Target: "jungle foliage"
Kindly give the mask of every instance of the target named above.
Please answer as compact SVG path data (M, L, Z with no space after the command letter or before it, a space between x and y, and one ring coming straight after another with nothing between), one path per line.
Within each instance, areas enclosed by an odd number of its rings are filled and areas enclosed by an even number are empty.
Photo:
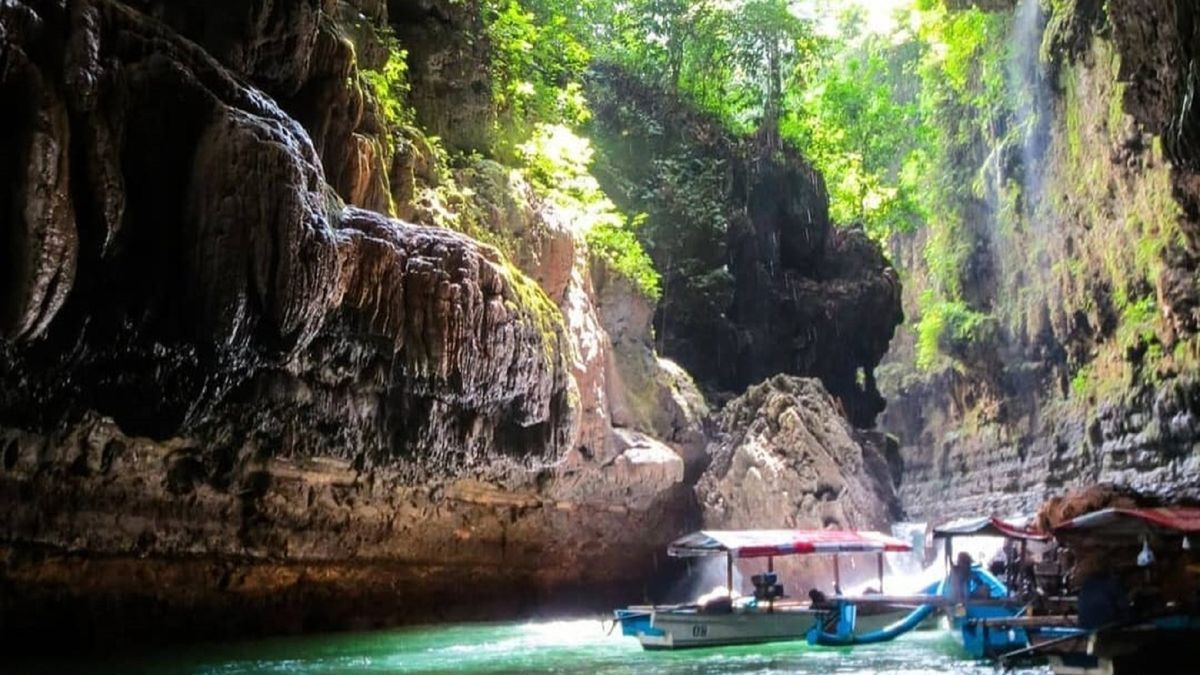
M597 106L615 102L588 100L586 85L596 68L613 68L714 120L730 134L795 148L818 168L829 190L832 220L840 226L861 226L885 247L901 236L923 243L921 288L913 321L914 361L923 369L953 364L965 343L995 335L995 285L984 262L997 224L1018 229L1028 197L1005 166L1030 130L1020 111L1030 104L1010 73L1012 14L971 9L949 11L941 0L900 1L889 30L869 22L867 1L804 0L472 0L479 3L490 48L494 127L489 154L506 165L518 166L543 197L574 214L594 253L656 300L666 285L672 294L698 295L684 304L720 312L730 293L721 240L730 218L721 209L722 159L683 151L658 159L622 190L652 195L647 213L622 213L597 181L588 124ZM626 116L630 139L654 139L672 132L648 115ZM598 156L638 149L598 148ZM380 92L396 87L373 83Z
M987 314L965 295L961 280L976 246L971 219L982 197L978 182L983 159L963 149L986 147L1011 99L1004 75L1006 16L979 11L949 12L937 0L916 0L898 9L891 33L870 31L863 5L812 0L593 0L567 3L554 0L488 0L495 57L493 69L500 155L538 135L539 125L555 124L578 130L591 116L581 83L590 64L609 63L710 115L735 134L755 135L797 147L825 175L834 222L861 225L880 242L927 227L925 259L933 286L922 294L916 328L918 365L932 367L959 342L975 337ZM722 249L715 245L724 221L712 189L722 168L701 158L680 156L661 160L640 186L664 198L653 202L680 206L637 218L646 226L635 229L609 217L593 240L646 290L657 289L657 277L637 242L650 251L658 264L697 280L720 271L722 262L699 259ZM688 295L718 298L728 297L724 286L693 290L687 281L676 288ZM579 175L575 173L539 174L542 185ZM627 120L650 128L653 119Z

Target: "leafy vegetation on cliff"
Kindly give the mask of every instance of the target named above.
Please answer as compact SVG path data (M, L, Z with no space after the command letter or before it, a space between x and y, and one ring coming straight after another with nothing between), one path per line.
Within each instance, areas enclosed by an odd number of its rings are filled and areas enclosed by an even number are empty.
M483 155L511 168L583 233L594 257L626 277L675 321L727 311L733 292L725 236L736 216L725 205L730 182L726 156L714 149L647 154L647 143L668 147L671 133L626 91L594 87L595 72L613 72L710 120L729 134L777 151L786 147L803 155L823 175L835 224L862 227L876 240L891 246L908 288L909 321L898 352L916 370L989 368L982 355L1068 333L1078 315L1123 353L1149 363L1169 358L1153 290L1165 250L1178 241L1177 215L1167 174L1115 193L1106 186L1122 182L1107 159L1087 149L1118 141L1126 126L1121 84L1098 101L1081 97L1078 69L1060 61L1081 49L1089 20L1073 2L1053 2L1045 18L1027 1L1014 11L986 11L975 4L949 9L943 0L837 3L814 0L479 0L482 30L489 46L493 129ZM1106 231L1108 260L1089 260L1043 232L1066 219L1107 220L1115 207L1124 226ZM405 74L402 45L391 43L388 64L364 75L390 124L404 124ZM1093 345L1080 344L1055 357L1080 389L1104 368L1091 368ZM600 109L621 124L622 140L594 148L594 113ZM452 175L437 187L442 201L468 201L469 185L456 188ZM640 152L645 161L638 170L615 176L612 162L628 167ZM1053 112L1045 86L1059 87L1063 108ZM1101 63L1099 79L1116 81L1118 64ZM473 167L480 157L447 157L449 165ZM505 248L504 236L475 232ZM1096 269L1111 287L1098 288Z

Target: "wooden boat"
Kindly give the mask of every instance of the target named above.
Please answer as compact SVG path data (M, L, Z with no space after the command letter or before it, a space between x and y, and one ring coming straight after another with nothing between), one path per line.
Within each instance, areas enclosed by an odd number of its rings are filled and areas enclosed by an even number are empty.
M1081 585L1076 614L1062 617L1059 625L1027 625L1031 645L1002 655L999 661L1005 666L1037 659L1047 662L1057 675L1116 675L1148 673L1170 675L1196 672L1200 656L1200 599L1197 595L1197 571L1189 538L1200 536L1200 508L1108 508L1079 516L1058 525L1053 537L1077 557L1086 551L1108 562L1107 569L1093 579L1111 578L1110 584ZM1136 564L1134 577L1178 597L1134 605L1130 603L1119 580L1121 570ZM1051 617L1039 617L1043 624Z
M979 564L972 564L969 570L955 569L958 564L954 559L953 541L961 537L996 537L1020 543L1019 559L1024 560L1030 542L1047 543L1051 536L1028 527L1030 519L1004 520L993 515L952 521L934 528L933 537L944 541L947 582L943 595L956 600L947 610L952 631L967 653L974 658L994 658L1002 654L1030 645L1029 635L1024 626L1011 622L1002 628L997 622L1015 619L1025 614L1028 599L1014 593L1015 575L1010 574L1006 583Z
M838 596L819 606L787 599L774 571L774 559L781 556L804 555L830 555L834 557L835 585L840 587L839 555L873 553L877 555L881 590L883 579L883 553L911 551L911 544L880 533L831 530L779 530L723 531L709 530L694 533L672 542L667 553L674 557L699 557L725 555L727 596L704 604L660 606L635 606L615 611L615 617L625 635L636 637L645 649L673 649L800 640L833 624L851 607L849 631L872 630L912 614L916 608L902 603L870 602L871 608L859 614L846 597ZM766 573L754 576L755 595L744 599L733 598L733 568L735 559L766 559Z

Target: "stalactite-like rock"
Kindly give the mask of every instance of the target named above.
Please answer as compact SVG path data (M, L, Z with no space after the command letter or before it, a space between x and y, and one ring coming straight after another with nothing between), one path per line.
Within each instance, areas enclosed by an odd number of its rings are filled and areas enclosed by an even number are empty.
M251 380L257 368L287 367L334 320L373 340L411 396L437 397L489 417L528 428L543 424L569 426L560 324L538 312L539 293L494 252L454 233L408 225L365 211L342 208L325 184L322 167L305 131L263 95L240 84L217 62L161 25L115 2L77 3L67 15L51 7L39 15L17 5L40 30L20 30L14 20L6 21L6 88L22 87L28 112L5 110L30 122L16 130L23 150L4 165L21 166L28 177L13 190L16 218L7 219L15 277L4 308L13 357L5 366L9 378L47 352L72 342L82 351L64 366L74 372L100 368L109 374L81 374L75 383L40 382L63 402L41 416L70 418L66 398L81 398L122 421L120 397L130 388L164 387L151 372L123 387L119 362L105 363L115 334L193 355L203 380L183 394L195 398L172 423L155 423L155 434L183 433L204 421L196 413L222 404L221 395ZM70 186L68 103L87 129L75 139L86 167L82 185ZM63 65L33 59L61 41L70 56ZM549 459L561 448L553 442L529 450ZM78 227L73 216L78 197L86 199ZM67 103L56 93L77 82ZM73 289L76 255L85 260ZM568 431L547 431L547 438L566 437ZM30 344L54 325L44 342Z
M403 222L356 206L390 210L388 168L407 167L411 184L432 179L428 147L397 153L393 167L383 166L381 120L355 80L360 57L341 31L345 4L305 0L207 4L105 0L0 2L0 132L0 223L0 508L0 630L7 643L34 645L51 633L77 642L215 636L511 615L555 603L602 606L639 596L665 542L698 523L677 451L634 428L613 429L604 374L610 354L588 279L586 253L568 227L550 228L525 193L506 212L526 218L528 249L513 258L453 231ZM387 13L385 3L360 3L375 16Z

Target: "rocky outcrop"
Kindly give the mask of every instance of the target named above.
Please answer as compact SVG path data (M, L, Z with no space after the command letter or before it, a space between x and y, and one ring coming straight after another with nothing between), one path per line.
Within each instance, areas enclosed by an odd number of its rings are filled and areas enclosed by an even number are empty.
M1023 179L1028 219L1014 235L997 234L989 255L998 287L982 294L997 321L994 333L970 347L968 357L935 373L891 377L886 387L891 403L880 424L901 438L904 470L901 498L910 516L935 518L968 513L1031 511L1046 498L1063 490L1098 482L1115 482L1158 496L1196 496L1200 478L1197 438L1196 292L1195 242L1199 228L1200 107L1191 104L1200 39L1200 16L1190 5L1154 0L1056 2L1045 24L1043 48L1051 90L1045 115L1048 142L1027 158L1014 158L1011 179Z
M604 260L593 260L591 264L592 280L596 287L598 315L611 344L605 363L606 396L610 406L612 422L615 426L642 431L671 443L687 464L688 484L693 483L709 462L705 429L709 412L706 401L687 372L673 362L658 356L653 345L652 321L654 310L648 299L634 288L631 282L610 270Z
M1106 482L1126 486L1153 498L1200 499L1200 459L1195 450L1199 394L1194 380L1178 380L1156 389L1143 389L1091 411L1062 401L1045 401L1038 408L1041 418L1003 425L992 423L965 428L957 415L973 410L954 401L954 392L971 386L963 382L943 383L944 390L928 385L917 385L905 392L904 403L913 407L884 420L904 420L913 414L922 415L923 423L909 427L892 427L902 440L903 477L899 493L909 517L939 519L965 513L1031 513L1044 501L1066 490ZM900 429L910 428L912 436Z
M506 480L493 476L415 481L396 465L364 471L348 460L322 456L230 457L211 450L205 439L180 437L162 441L125 435L111 420L90 415L68 431L49 435L5 429L1 443L5 459L0 494L7 512L0 543L0 624L10 651L44 646L51 625L58 645L67 639L75 647L104 648L129 640L143 644L164 639L243 638L251 634L375 627L422 621L510 617L535 611L604 609L655 590L655 554L634 543L695 526L678 457L672 467L650 449L627 452L604 474L543 473L537 482L515 472Z
M900 513L889 464L878 440L856 431L840 413L836 401L816 379L777 376L749 388L744 395L728 403L720 413L711 464L695 488L703 509L705 527L716 529L857 529L886 531ZM790 571L787 578L813 579L813 574L833 575L828 561L780 560ZM867 566L862 574L847 573L845 581L869 578L874 567Z
M711 387L735 388L780 369L819 375L836 396L814 381L774 380L728 409L720 461L708 472L707 403L686 371L655 352L653 303L586 245L586 218L545 198L512 168L465 153L451 167L433 134L456 150L484 149L493 115L480 3L442 0L182 0L16 0L0 8L0 237L0 499L0 631L6 645L34 648L46 639L107 646L113 641L216 637L513 615L550 607L599 608L659 595L666 542L703 522L693 484L702 477L710 524L769 526L766 491L786 491L794 501L782 525L879 526L893 509L887 463L874 441L856 433L841 414L869 423L879 408L871 371L897 319L895 276L864 234L830 229L819 177L791 152L768 162L728 138L700 150L732 162L719 254L732 271L726 304L694 326L713 330L695 343L679 326L663 332L681 357L709 371ZM409 80L394 83L385 72L403 47L408 52ZM750 491L734 489L753 472L763 483Z
M552 604L606 604L642 596L666 542L697 522L683 461L704 410L687 377L659 363L646 336L611 343L591 281L587 250L532 197L485 220L493 231L525 223L512 257L457 232L387 218L372 209L423 215L418 183L434 180L430 152L387 135L376 102L357 84L358 59L379 58L352 46L343 2L251 2L210 16L195 3L27 1L0 5L0 117L7 140L0 153L4 288L0 308L0 504L9 515L0 528L0 626L7 643L37 644L44 635L144 640L508 615ZM618 357L654 365L637 396L679 402L681 409L645 418L615 415L610 402L635 385L606 379ZM628 314L616 292L603 303L612 316Z
M205 423L220 406L242 395L287 408L280 417L303 417L303 404L326 411L340 432L361 440L341 450L362 465L388 458L395 435L461 447L454 461L435 460L441 470L453 469L484 445L506 446L511 457L554 458L570 438L562 327L540 312L528 281L506 270L498 254L452 232L416 227L343 206L325 187L320 164L303 129L258 92L242 86L205 53L121 4L98 1L74 7L70 14L18 6L6 10L6 27L24 26L6 33L7 85L27 88L27 124L10 127L18 151L4 161L8 167L44 165L46 114L69 109L81 122L55 130L53 148L80 147L77 165L68 156L16 185L10 228L25 235L10 251L18 275L5 308L5 417L14 424L36 419L46 428L69 423L87 409L98 411L131 432L163 437L205 429L214 436L243 440L262 422L218 430ZM363 377L404 384L400 390L377 384L377 404L355 412L344 389ZM470 410L479 418L440 424L425 413L446 404ZM72 55L61 71L37 58L58 49ZM166 92L189 104L186 112L151 104ZM264 389L290 390L276 401ZM223 420L233 417L236 407L218 411Z
M832 228L824 180L794 151L771 137L736 138L683 102L614 67L601 66L592 77L590 97L595 109L594 131L601 151L597 175L625 212L646 214L647 247L663 277L664 296L657 313L656 328L664 355L676 360L711 392L736 392L779 372L820 378L856 426L870 428L885 405L875 386L874 369L885 354L896 326L902 321L899 279L879 249L860 230Z
M777 376L748 389L744 395L728 403L720 413L712 463L697 486L707 526L720 529L799 528L885 529L899 513L891 470L879 446L864 440L838 411L836 402L817 379Z

